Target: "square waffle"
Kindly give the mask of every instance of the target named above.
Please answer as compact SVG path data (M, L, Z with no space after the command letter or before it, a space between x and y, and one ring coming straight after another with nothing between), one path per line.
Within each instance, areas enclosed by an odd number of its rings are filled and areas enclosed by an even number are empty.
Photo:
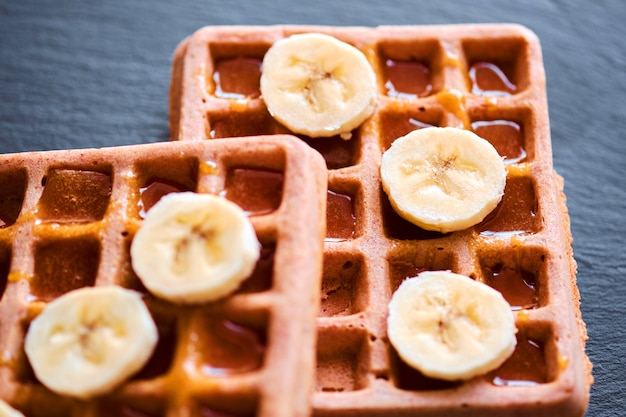
M295 138L274 136L262 138L196 142L160 143L111 148L0 155L0 397L22 411L27 417L66 416L301 416L309 415L315 363L315 328L322 263L327 173L322 157ZM38 381L23 351L24 338L31 321L52 300L73 289L95 285L116 285L140 291L155 321L160 337L156 350L144 368L110 394L83 402L53 393ZM234 294L220 301L189 306L176 305L150 296L131 268L129 247L146 211L164 194L177 191L219 194L241 206L249 215L263 249L255 271Z
M258 88L263 56L275 41L297 33L318 32L333 36L362 50L377 75L378 92L376 112L352 133L352 139L299 137L324 156L329 172L322 292L318 322L317 367L312 415L319 416L487 415L508 416L582 416L586 409L591 381L591 366L584 352L586 330L580 314L575 265L562 179L553 168L544 71L539 40L527 29L517 25L456 25L413 27L324 27L318 26L204 27L183 41L175 51L170 92L170 123L172 139L181 141L290 132L269 115ZM518 342L515 352L499 369L465 382L449 382L428 378L406 365L390 344L386 332L387 306L391 296L404 279L426 270L452 270L499 289L514 310ZM397 137L426 126L449 126L471 130L490 142L504 159L508 173L504 197L497 208L481 223L464 231L443 234L422 230L397 216L381 187L379 171L382 154Z

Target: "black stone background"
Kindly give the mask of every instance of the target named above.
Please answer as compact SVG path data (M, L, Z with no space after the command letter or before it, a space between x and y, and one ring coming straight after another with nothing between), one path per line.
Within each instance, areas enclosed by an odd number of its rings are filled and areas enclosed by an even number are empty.
M531 28L541 39L547 76L554 165L564 179L574 238L574 251L579 267L578 280L583 302L582 309L590 337L586 348L594 366L595 383L587 416L626 416L626 343L624 314L626 307L626 257L624 253L626 230L626 161L626 107L623 102L626 96L626 3L621 0L519 0L514 2L481 0L466 1L372 0L363 1L313 0L302 2L283 0L236 1L100 0L0 0L0 153L41 150L111 146L168 140L168 116L167 99L172 53L178 42L204 25L298 24L353 25L517 22Z

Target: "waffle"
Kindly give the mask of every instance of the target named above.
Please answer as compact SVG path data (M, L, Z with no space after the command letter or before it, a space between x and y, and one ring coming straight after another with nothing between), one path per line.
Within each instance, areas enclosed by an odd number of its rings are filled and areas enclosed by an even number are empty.
M318 26L204 27L183 41L175 51L170 92L170 123L172 139L181 141L290 132L270 117L258 89L263 55L274 42L295 33L323 32L355 46L365 54L377 76L378 102L375 114L352 132L352 139L299 137L324 156L329 170L327 216L321 301L318 321L317 364L312 415L317 416L469 416L581 416L587 409L592 367L583 350L587 331L581 318L568 215L561 177L553 169L544 72L539 41L528 29L515 25L457 25L413 27L324 27ZM447 382L428 378L403 363L386 336L387 303L403 280L425 270L448 270L467 275L500 290L515 312L518 344L513 356L497 370L465 382ZM425 231L398 217L381 188L379 173L381 155L397 137L424 126L451 126L472 130L493 144L505 161L508 179L502 202L483 222L467 230L446 234Z
M98 149L58 151L0 155L0 323L0 397L22 411L27 417L46 416L304 416L309 414L315 362L315 328L321 272L327 173L322 157L295 138L279 136L221 141L165 143ZM92 285L116 285L140 291L155 321L160 337L155 352L143 369L110 394L87 401L79 401L53 393L37 380L22 348L29 324L49 301L73 289ZM156 298L146 291L130 265L130 244L146 212L163 194L174 191L220 194L241 206L250 216L263 249L255 271L234 294L220 301L192 306L178 306ZM292 302L298 296L303 302Z

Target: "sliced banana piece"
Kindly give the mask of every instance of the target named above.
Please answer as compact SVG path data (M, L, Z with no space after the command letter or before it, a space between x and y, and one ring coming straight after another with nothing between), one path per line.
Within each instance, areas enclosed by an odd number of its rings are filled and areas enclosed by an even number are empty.
M159 297L178 303L198 303L212 301L223 297L236 290L243 281L253 272L260 255L260 245L251 222L240 207L224 198L212 195L186 192L168 194L150 209L134 238L131 247L131 256L133 269L148 290Z
M260 85L262 96L272 116L292 131L312 137L325 137L340 135L345 139L349 139L350 132L357 127L374 112L376 101L376 78L373 70L363 53L356 48L331 36L317 33L306 33L293 35L278 41L268 50L264 57Z
M388 330L389 339L401 358L409 365L429 377L447 380L465 380L498 368L512 353L516 345L516 329L513 315L508 304L499 292L486 285L464 276L447 271L429 271L403 281L389 303Z
M445 233L465 229L482 221L499 203L503 195L506 182L506 171L502 158L490 143L470 131L448 127L442 128L431 127L413 131L406 135L395 140L390 148L382 155L381 174L382 185L395 211L403 218L424 229Z
M139 293L116 286L82 288L68 293L50 302L31 323L26 336L25 351L36 376L46 387L55 392L84 399L109 392L144 366L154 351L158 338L157 328Z

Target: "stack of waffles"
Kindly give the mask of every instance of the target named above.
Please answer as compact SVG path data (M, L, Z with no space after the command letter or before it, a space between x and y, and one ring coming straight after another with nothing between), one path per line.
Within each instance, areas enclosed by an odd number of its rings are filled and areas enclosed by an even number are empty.
M553 169L543 65L538 39L526 29L513 25L460 25L415 27L341 28L310 26L242 27L205 27L184 40L175 52L170 91L170 123L172 142L95 150L59 151L1 156L0 233L0 398L29 416L75 415L178 416L473 416L583 416L588 400L592 369L583 350L587 334L580 313L575 264L562 180ZM254 273L234 293L220 300L191 306L169 302L151 294L133 271L129 247L149 210L165 193L186 191L219 195L239 205L251 220L263 249ZM139 291L158 327L159 343L145 367L109 392L86 401L55 393L38 380L23 349L30 324L52 300L79 287L115 285ZM505 299L516 328L514 352L494 368L469 378L438 378L409 364L388 335L389 302L403 282L425 271L453 271L496 290ZM401 216L381 185L381 160L396 140L414 131L442 126L473 132L491 144L503 161L507 179L499 205L476 224L457 230L426 230ZM309 33L328 35L360 51L375 76L371 112L348 130L321 136L301 131L267 108L271 94L261 86L267 52L282 39Z

